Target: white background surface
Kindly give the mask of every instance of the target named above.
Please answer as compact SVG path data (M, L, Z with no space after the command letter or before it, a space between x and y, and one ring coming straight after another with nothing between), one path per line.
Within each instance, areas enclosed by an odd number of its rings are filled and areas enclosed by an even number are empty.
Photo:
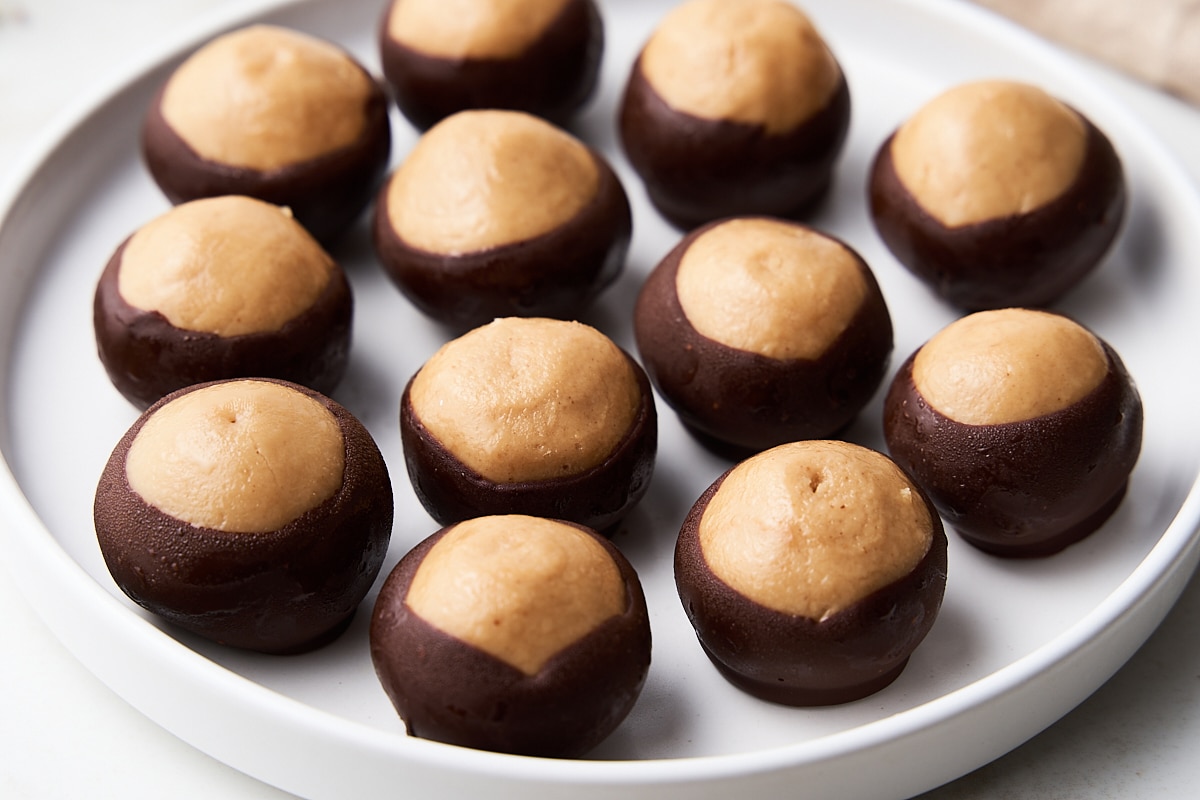
M278 798L287 796L240 774L185 745L143 717L94 678L60 646L16 590L6 571L0 571L0 774L0 798L153 798ZM965 798L1193 798L1200 776L1194 753L1200 729L1200 584L1193 582L1163 626L1123 670L1079 709L1014 753L928 796L926 800ZM236 5L238 0L116 0L102 4L65 0L0 0L0 181L12 180L11 167L40 142L67 108L140 63L139 55L158 38L208 13ZM1165 139L1194 177L1200 181L1200 112L1099 69L1092 71ZM1181 390L1196 393L1195 384L1183 384Z

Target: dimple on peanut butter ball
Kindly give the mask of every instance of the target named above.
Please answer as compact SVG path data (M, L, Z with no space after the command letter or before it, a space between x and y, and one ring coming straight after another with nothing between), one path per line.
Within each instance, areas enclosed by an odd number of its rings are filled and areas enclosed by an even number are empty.
M645 185L650 200L667 220L684 230L727 216L760 214L800 219L811 213L827 193L849 127L851 98L839 63L807 16L787 0L690 0L669 12L649 39L632 68L619 109L619 132L624 151Z
M609 533L645 495L653 469L657 445L657 418L650 384L639 365L602 333L581 323L538 318L503 318L472 331L444 345L410 380L402 396L400 422L405 458L414 489L427 511L442 525L481 515L514 513L568 520Z
M1036 86L1012 81L988 80L957 85L928 102L890 136L878 151L869 180L870 209L878 233L897 259L948 303L967 310L1044 306L1054 302L1084 279L1104 258L1118 234L1127 204L1122 163L1108 138L1086 117Z
M885 400L884 430L889 452L921 482L949 525L980 549L1002 556L1042 556L1052 554L1094 532L1120 504L1141 448L1143 408L1134 383L1115 350L1093 333L1065 316L1037 310L1004 309L973 313L946 327L910 356L895 377Z
M405 116L422 131L457 111L489 108L525 111L563 125L594 95L604 48L604 24L594 0L392 0L381 23L379 42L383 73L393 89L396 103Z
M708 224L687 235L654 269L639 294L634 315L636 342L650 380L688 428L712 449L739 457L796 439L829 438L852 421L882 383L893 348L893 331L887 306L872 272L859 255L841 241L799 224L771 218L741 217Z
M640 694L651 660L651 635L643 591L634 569L616 548L593 530L566 522L519 515L477 517L442 529L405 555L386 580L375 603L370 630L371 656L381 683L411 735L469 747L530 756L574 757L586 754L622 722Z
M94 295L93 322L99 356L114 386L142 410L168 393L195 383L237 377L273 377L300 383L327 394L340 382L348 362L352 333L353 299L345 274L320 245L283 209L249 197L225 196L182 203L143 226L118 247L102 273Z
M374 245L384 269L404 294L424 313L455 328L466 329L506 316L574 318L617 278L624 265L633 226L628 199L614 172L600 154L551 124L520 111L460 111L427 131L380 192L374 223Z
M675 554L675 575L680 598L705 652L723 676L740 689L767 701L798 706L838 704L865 697L895 681L939 614L946 581L947 543L940 519L918 485L886 455L847 442L812 440L780 445L741 462L714 482L695 503L680 531Z
M254 25L225 34L204 45L175 69L152 101L142 124L142 150L149 171L164 194L174 203L218 195L243 194L291 209L297 220L326 245L337 239L356 221L372 199L388 166L391 137L386 98L377 81L347 52L334 44L296 31L270 25Z
M136 603L181 628L224 645L269 653L291 653L313 649L335 638L349 622L380 571L392 531L393 501L387 468L370 434L344 407L310 389L286 382L255 379L214 382L180 390L148 409L118 442L100 477L94 503L95 530L102 555L116 584Z

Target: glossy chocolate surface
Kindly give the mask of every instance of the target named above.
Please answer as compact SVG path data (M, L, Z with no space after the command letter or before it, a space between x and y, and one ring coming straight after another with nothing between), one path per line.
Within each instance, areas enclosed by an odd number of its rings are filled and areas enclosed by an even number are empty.
M486 750L547 757L577 757L585 754L611 733L627 715L641 691L650 664L651 636L643 591L633 568L612 544L597 536L617 565L628 592L628 608L554 656L532 677L424 621L409 609L404 599L423 557L449 529L442 529L408 553L387 578L376 601L370 630L371 654L378 678L412 735Z
M811 214L827 193L848 131L851 107L849 91L844 76L827 106L788 134L768 135L762 126L698 117L672 109L644 78L639 62L634 65L620 105L619 129L622 145L632 165L641 177L651 202L670 223L684 230L727 216L759 214L799 220Z
M675 552L675 576L680 599L704 651L723 676L738 688L767 701L794 706L833 705L859 699L882 689L898 677L913 652L931 628L939 612L945 588L947 564L946 539L940 520L930 505L934 534L930 550L911 573L822 621L777 611L759 604L718 578L705 562L697 530L705 508L724 480L723 475L704 492L690 511L681 528Z
M344 272L335 266L325 289L309 309L276 331L229 336L178 329L157 311L148 312L128 304L119 292L119 270L125 247L123 242L108 262L98 282L93 305L93 321L99 357L116 389L141 410L173 391L196 383L238 377L272 377L294 382L328 395L339 384L347 368L352 335L353 298Z
M594 94L605 44L603 21L593 0L571 0L538 40L516 58L449 59L427 55L394 40L387 34L386 14L380 28L379 46L382 70L393 91L397 107L418 129L425 130L454 112L471 109L505 109L529 112L561 125L566 123Z
M269 653L290 653L311 650L335 638L349 622L380 571L390 539L393 514L393 495L385 462L369 433L345 408L311 390L296 385L297 390L322 402L336 417L345 443L345 471L342 486L332 497L276 531L265 533L219 531L181 521L151 506L130 488L124 464L135 435L162 404L199 387L190 387L163 399L140 417L117 444L99 480L94 506L96 534L103 557L116 584L138 605L184 629L224 645Z
M979 549L1001 556L1032 557L1051 555L1092 533L1115 511L1125 492L1128 478L1139 456L1142 438L1143 407L1134 385L1117 354L1105 343L1111 369L1099 386L1082 400L1062 410L1024 421L992 425L967 425L944 416L926 402L912 381L913 354L898 371L884 402L884 433L892 458L910 472L930 496L948 524Z
M1121 162L1107 137L1086 119L1087 151L1077 179L1067 192L1049 204L1028 213L952 228L946 226L923 210L897 176L892 161L890 136L876 155L869 181L870 210L876 229L895 257L946 301L967 311L1017 306L1036 307L1050 304L1085 278L1105 256L1120 230L1126 207L1126 191Z
M321 243L328 246L337 240L362 214L372 200L386 172L390 156L391 136L386 95L372 78L373 90L367 102L365 127L359 141L318 158L272 170L264 171L214 162L201 157L171 128L161 113L162 88L157 93L144 118L141 135L144 160L155 182L173 205L200 198L227 195L245 195L290 208L296 219Z
M650 274L639 295L634 318L637 346L649 378L688 429L713 450L734 459L789 441L829 437L850 423L877 390L887 370L893 347L893 331L889 312L872 272L856 254L868 287L863 303L846 329L819 359L776 359L730 347L700 334L686 318L675 287L679 264L688 246L711 226L704 226L685 237Z
M417 249L399 238L390 222L386 187L380 191L373 226L373 243L384 269L396 285L423 313L456 329L466 330L502 317L548 317L573 320L622 272L632 233L632 216L627 196L612 168L593 150L600 177L595 196L571 221L548 233L523 241L479 251L452 255Z
M474 472L427 431L412 409L407 386L401 400L400 427L408 474L419 500L432 517L442 526L481 515L516 514L566 520L609 534L647 492L657 452L657 416L650 383L640 366L630 359L641 393L641 402L630 430L604 462L577 474L541 481L498 483Z

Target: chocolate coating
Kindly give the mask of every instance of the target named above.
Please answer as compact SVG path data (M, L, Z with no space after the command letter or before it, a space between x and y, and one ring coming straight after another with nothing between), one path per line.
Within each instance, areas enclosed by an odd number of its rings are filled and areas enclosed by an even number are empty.
M855 252L868 287L864 301L847 328L818 359L777 359L727 346L699 333L686 317L677 295L676 282L680 261L690 244L718 222L694 230L680 241L649 275L637 299L634 318L637 346L649 378L686 427L709 448L734 459L789 441L828 437L849 424L870 399L884 378L893 348L893 330L887 306L872 272Z
M793 706L833 705L859 699L882 689L900 676L911 654L929 632L940 609L946 580L947 542L941 522L930 505L934 536L929 551L909 574L822 621L777 611L753 601L717 577L705 562L697 530L705 508L729 472L724 473L698 498L682 525L675 552L675 576L680 599L704 651L723 676L735 686L763 700Z
M555 230L527 240L478 251L458 254L438 253L412 247L399 237L390 223L386 186L380 191L374 217L373 240L378 257L390 278L423 313L456 329L466 330L502 317L548 317L572 320L618 277L623 268L632 233L632 217L627 195L611 167L595 151L591 151L600 175L595 196L573 219Z
M367 101L363 133L356 142L317 158L267 171L214 162L200 156L171 128L160 111L165 86L156 94L143 120L141 142L143 158L154 180L169 201L176 204L200 198L227 195L245 195L290 208L296 219L319 241L326 245L333 243L356 221L371 201L387 169L391 148L391 136L386 97L381 87L372 79L373 89Z
M1105 256L1120 230L1126 207L1126 189L1121 161L1107 137L1084 117L1087 139L1086 154L1076 181L1062 196L1031 212L957 227L947 227L922 209L896 174L891 155L891 135L876 154L869 180L869 197L872 219L881 238L900 262L950 304L969 311L1017 306L1035 307L1049 305L1080 282Z
M505 109L529 112L561 125L566 123L594 94L605 44L603 21L593 0L571 0L539 39L517 57L452 59L430 56L396 41L388 35L386 21L380 27L379 47L383 74L392 88L396 104L405 117L422 131L455 112L471 109Z
M348 411L335 402L297 384L293 388L321 402L337 419L345 444L345 472L341 487L332 497L277 530L266 533L223 531L183 522L148 504L130 488L124 464L133 440L149 418L170 400L209 384L186 388L166 397L146 411L118 442L99 479L94 505L95 535L114 582L138 605L184 629L224 645L269 653L292 653L310 650L334 639L348 624L381 568L391 535L393 512L392 488L384 460L370 434Z
M347 366L352 335L353 300L348 282L341 268L335 268L324 291L308 310L275 331L229 336L180 329L171 324L161 313L134 308L124 300L118 288L120 267L127 239L113 254L100 277L94 297L93 322L99 356L113 385L133 404L142 410L171 392L196 383L239 377L271 377L298 383L328 395L339 383Z
M546 757L576 757L584 754L605 739L627 715L641 691L650 664L651 636L643 591L634 569L611 543L589 530L612 556L628 592L627 608L551 658L536 675L529 675L427 623L410 610L404 600L423 557L450 528L443 528L410 551L387 578L376 601L370 630L371 656L382 685L413 736L494 751Z
M851 107L849 91L844 74L826 107L783 136L768 134L762 126L699 117L672 109L646 80L638 59L627 82L619 113L619 134L628 158L644 182L650 201L670 223L685 230L726 216L760 214L798 220L810 215L827 193L849 126Z
M990 425L967 425L944 416L926 402L911 379L914 355L908 358L892 382L884 405L884 433L891 456L923 486L949 525L973 545L992 554L1014 557L1035 557L1053 554L1094 532L1113 512L1121 501L1141 448L1143 408L1133 383L1118 355L1106 343L1102 343L1111 367L1098 387L1078 402L1059 411L1024 421Z
M413 410L409 394L411 380L402 395L400 414L400 427L408 475L420 502L439 524L448 525L468 518L496 514L519 514L571 521L603 532L610 532L646 494L652 474L657 450L657 416L650 384L643 370L626 354L641 392L640 406L628 433L601 464L576 474L547 480L500 483L483 477L467 466L428 432Z

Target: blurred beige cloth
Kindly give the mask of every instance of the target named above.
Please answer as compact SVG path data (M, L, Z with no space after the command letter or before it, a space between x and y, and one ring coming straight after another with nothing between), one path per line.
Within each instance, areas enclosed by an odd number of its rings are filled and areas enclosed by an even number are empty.
M994 10L1042 36L1100 60L1200 106L1200 0L974 0L980 5Z

